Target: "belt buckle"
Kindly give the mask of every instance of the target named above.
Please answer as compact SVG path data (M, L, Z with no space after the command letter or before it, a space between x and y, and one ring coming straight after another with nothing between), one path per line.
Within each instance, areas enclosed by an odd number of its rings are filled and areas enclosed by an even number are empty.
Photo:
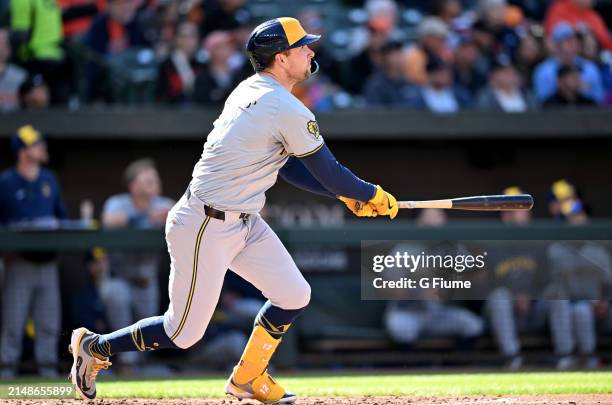
M249 214L243 213L241 213L239 217L241 220L242 218L243 223L246 224L247 224L247 222L249 218Z

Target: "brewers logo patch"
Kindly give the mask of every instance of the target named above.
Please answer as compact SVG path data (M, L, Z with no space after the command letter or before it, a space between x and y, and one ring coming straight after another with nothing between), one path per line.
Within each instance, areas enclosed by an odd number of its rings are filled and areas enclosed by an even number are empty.
M320 134L319 131L318 123L316 121L312 120L311 120L307 122L307 128L308 132L314 136L316 138L318 138Z
M49 198L51 195L51 188L49 184L45 182L42 186L41 192L45 198Z

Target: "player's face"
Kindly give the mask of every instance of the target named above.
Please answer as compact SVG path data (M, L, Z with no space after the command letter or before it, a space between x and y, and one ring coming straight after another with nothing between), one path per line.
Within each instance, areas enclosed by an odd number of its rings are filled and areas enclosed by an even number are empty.
M137 175L133 181L130 186L130 191L134 194L141 197L146 197L151 198L160 194L161 192L161 182L158 174L155 169L150 168L142 171Z
M24 149L25 154L28 160L40 164L44 164L48 162L48 154L46 144L45 142L38 142Z
M292 79L299 81L303 81L309 78L311 74L311 62L315 54L307 45L291 49L290 50L288 58L290 62L288 72Z

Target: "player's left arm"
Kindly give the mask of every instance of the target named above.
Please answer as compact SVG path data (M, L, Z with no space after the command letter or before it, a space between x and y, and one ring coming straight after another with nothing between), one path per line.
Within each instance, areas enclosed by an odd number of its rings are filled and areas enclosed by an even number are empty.
M342 200L352 212L359 216L373 216L374 212L381 215L388 215L393 219L397 213L397 204L394 197L380 187L359 178L337 160L325 144L319 132L319 128L313 114L303 105L297 105L291 102L281 104L277 122L285 149L300 160L316 180L328 191ZM368 207L367 211L363 211L363 207Z
M320 195L336 199L338 197L332 193L323 186L309 171L298 158L291 156L281 170L279 171L279 175L287 182L298 188Z

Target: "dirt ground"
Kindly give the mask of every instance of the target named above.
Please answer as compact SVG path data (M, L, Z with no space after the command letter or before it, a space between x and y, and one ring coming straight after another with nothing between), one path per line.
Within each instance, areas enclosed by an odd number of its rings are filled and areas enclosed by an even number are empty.
M295 405L324 405L328 404L351 405L399 405L403 404L416 405L445 405L449 404L472 405L483 405L487 404L500 405L524 405L529 404L542 405L551 404L561 405L612 404L612 395L596 394L598 395L529 395L485 396L445 397L395 397L391 396L381 397L316 397L302 398L297 401ZM0 400L0 404L21 405L31 404L42 405L181 405L185 404L202 405L259 405L257 401L242 400L228 399L99 399L94 401L66 400Z

